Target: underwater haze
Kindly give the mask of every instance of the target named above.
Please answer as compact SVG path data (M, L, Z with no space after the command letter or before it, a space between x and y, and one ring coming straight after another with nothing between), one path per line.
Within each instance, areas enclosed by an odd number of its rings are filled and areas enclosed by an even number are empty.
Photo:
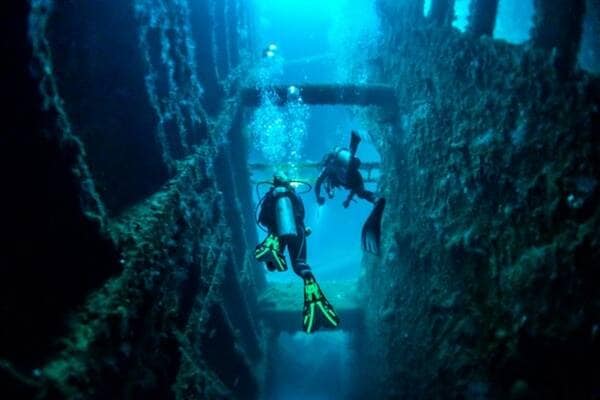
M270 70L256 84L266 86L273 84L300 85L304 83L364 83L368 81L367 61L374 51L379 32L377 16L373 1L290 1L256 1L257 41L262 47L274 43L278 49L275 59L262 59L259 68ZM363 162L378 162L379 156L371 141L367 127L357 114L359 110L344 106L305 106L300 110L272 107L266 104L254 111L248 134L253 145L250 162L266 162L275 165L271 173L276 173L276 165L289 162L310 161L320 163L326 153L338 146L345 147L349 145L351 130L361 131L364 139L360 146L359 156ZM368 214L369 206L358 201L346 210L340 210L344 194L340 193L323 207L314 202L314 192L303 196L307 212L306 224L314 230L307 246L312 265L321 279L354 280L359 274L361 256L360 233L362 223ZM320 171L319 167L308 170L290 172L290 178L305 180L312 184ZM267 276L269 280L291 280L297 277L288 274ZM281 121L281 131L272 125L274 121ZM271 179L268 173L255 178L262 180ZM375 191L376 184L368 182L368 187ZM259 53L263 50L259 46L255 52Z
M371 399L532 400L600 400L600 163L600 2L593 0L119 0L90 1L23 0L5 7L2 26L4 96L0 142L0 211L4 237L0 253L0 399L345 400Z

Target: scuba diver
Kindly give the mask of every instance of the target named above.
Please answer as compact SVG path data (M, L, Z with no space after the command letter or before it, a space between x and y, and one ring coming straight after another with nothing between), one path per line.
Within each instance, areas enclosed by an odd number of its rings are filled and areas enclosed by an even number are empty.
M303 328L306 333L310 333L322 326L337 327L340 321L335 311L323 293L306 261L307 252L306 238L310 233L310 229L304 226L305 209L302 201L292 185L294 181L290 181L282 175L276 175L272 182L261 182L271 184L269 191L263 196L258 204L260 211L256 222L267 230L267 237L260 244L256 246L255 255L256 260L265 263L269 271L277 271L282 272L288 270L283 250L287 248L293 270L304 282Z
M378 198L373 192L366 189L363 178L359 170L361 163L356 154L361 138L357 132L351 131L350 149L337 147L324 157L323 168L315 184L315 191L318 204L322 206L325 202L325 197L321 196L321 186L325 184L325 192L331 200L334 196L334 189L340 186L350 191L342 206L347 208L355 195L374 204L373 209L362 228L361 241L363 250L379 255L380 248L381 220L385 205L385 198Z

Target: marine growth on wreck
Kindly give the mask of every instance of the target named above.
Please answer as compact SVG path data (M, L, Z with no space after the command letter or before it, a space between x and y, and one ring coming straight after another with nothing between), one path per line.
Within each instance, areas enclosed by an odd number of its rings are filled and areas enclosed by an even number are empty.
M0 399L236 399L251 400L340 399L475 400L600 399L600 2L593 0L125 0L86 1L22 0L5 7L2 20L3 131L0 140L2 246L0 250Z

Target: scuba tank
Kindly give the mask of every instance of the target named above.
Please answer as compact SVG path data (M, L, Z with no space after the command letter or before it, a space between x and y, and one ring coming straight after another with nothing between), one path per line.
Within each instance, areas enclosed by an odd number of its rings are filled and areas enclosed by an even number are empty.
M352 155L350 151L346 149L341 149L336 152L336 162L338 166L344 169L348 169L349 166L352 159Z
M340 185L346 187L348 184L348 178L349 174L356 172L361 164L360 160L355 156L361 139L357 132L352 131L351 139L349 148L336 147L333 152L329 153L325 162L326 168L329 168L329 174L333 181L332 186L336 186Z
M349 171L351 167L353 158L351 153L348 149L340 148L335 149L335 153L332 172L338 185L342 185L343 186L347 185L348 175Z
M276 222L277 236L281 237L290 236L297 236L297 230L294 207L290 196L291 196L288 189L282 186L279 186L272 190L275 200L275 218Z

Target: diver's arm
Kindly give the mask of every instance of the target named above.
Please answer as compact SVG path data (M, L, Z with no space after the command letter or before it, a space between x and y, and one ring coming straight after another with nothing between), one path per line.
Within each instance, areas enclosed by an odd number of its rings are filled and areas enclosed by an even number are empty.
M320 205L324 204L325 200L326 199L322 196L321 195L321 187L324 180L327 175L327 169L325 166L322 171L317 180L315 184L315 191L318 205L319 204Z
M350 192L346 199L343 203L343 207L347 209L354 196L356 194L354 190L350 190Z
M304 204L301 198L298 194L294 192L293 197L294 201L293 203L297 218L298 218L302 225L304 224L305 213L305 209Z
M264 226L265 226L266 218L266 214L264 204L263 204L260 210L257 222L261 225Z
M265 195L264 201L263 199L259 213L258 222L259 224L268 229L271 229L272 215L273 208L272 205L272 196L271 191Z

